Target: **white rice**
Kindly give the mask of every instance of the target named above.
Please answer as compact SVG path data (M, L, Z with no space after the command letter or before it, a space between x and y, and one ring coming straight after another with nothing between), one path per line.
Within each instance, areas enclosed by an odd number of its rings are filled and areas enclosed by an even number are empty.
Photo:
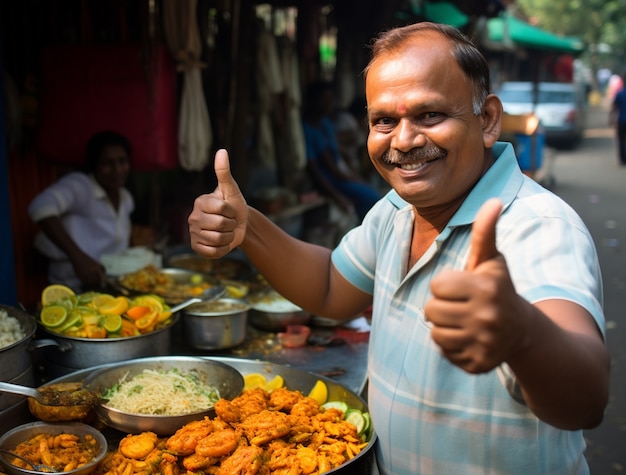
M19 322L16 318L9 316L6 310L0 309L0 348L7 347L19 341L25 337L25 334L21 327Z

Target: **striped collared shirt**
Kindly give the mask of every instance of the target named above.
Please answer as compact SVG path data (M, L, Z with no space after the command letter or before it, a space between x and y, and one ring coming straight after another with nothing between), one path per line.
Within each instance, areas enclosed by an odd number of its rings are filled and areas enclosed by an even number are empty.
M429 285L431 278L443 269L464 269L468 256L471 225L479 208L489 198L498 196L505 206L497 225L497 247L504 255L517 292L532 303L547 299L564 299L576 302L588 310L604 333L601 274L593 241L581 219L566 203L521 173L510 144L499 143L494 147L495 163L481 179L429 249L407 273L413 219L412 208L392 191L372 209L362 224L348 234L333 253L333 264L352 284L374 296L368 367L369 385L368 404L379 439L377 453L381 474L464 474L584 474L589 472L583 453L585 446L582 431L562 431L542 422L520 401L514 376L506 365L485 374L472 375L451 364L432 341L423 309L430 296Z

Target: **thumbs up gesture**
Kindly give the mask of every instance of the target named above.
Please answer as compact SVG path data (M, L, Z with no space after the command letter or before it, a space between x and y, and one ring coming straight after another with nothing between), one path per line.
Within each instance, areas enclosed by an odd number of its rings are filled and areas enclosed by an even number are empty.
M471 373L487 372L507 360L519 345L520 331L528 305L516 292L510 277L506 263L496 246L496 225L502 206L499 200L493 199L486 202L480 210L472 227L471 247L466 269L462 271L443 271L431 280L432 298L425 307L426 318L432 324L431 337L440 348L443 355L452 363Z
M220 258L241 244L245 236L248 217L248 209L247 204L236 182L231 174L228 154L226 150L221 149L215 154L214 167L217 179L217 187L212 193L199 196L195 201L193 209L188 219L191 245L192 249L201 255L211 258Z

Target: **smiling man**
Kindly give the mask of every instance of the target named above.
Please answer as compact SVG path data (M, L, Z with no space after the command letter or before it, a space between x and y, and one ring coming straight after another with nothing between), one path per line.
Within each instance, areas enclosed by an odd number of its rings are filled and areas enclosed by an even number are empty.
M609 357L604 341L601 277L593 241L581 220L568 205L521 173L511 144L498 143L502 110L500 100L490 93L488 66L480 53L460 31L445 25L421 23L384 32L376 41L365 77L369 127L368 150L374 167L392 188L333 251L291 238L246 202L230 173L227 153L221 149L214 157L218 186L214 192L197 198L189 220L192 248L202 255L217 258L239 246L278 292L314 314L337 319L351 318L373 303L368 372L368 403L377 436L377 461L382 474L587 474L582 429L596 426L602 419L608 396Z

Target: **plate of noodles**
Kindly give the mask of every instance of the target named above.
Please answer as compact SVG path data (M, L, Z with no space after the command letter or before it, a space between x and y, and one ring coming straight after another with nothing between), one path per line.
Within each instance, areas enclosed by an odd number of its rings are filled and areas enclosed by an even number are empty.
M85 378L84 386L100 394L103 401L94 410L106 425L124 432L135 433L150 431L160 435L170 435L187 423L213 413L213 406L220 398L231 399L239 395L243 389L244 381L242 374L230 365L216 361L194 357L179 356L175 357L153 357L131 360L122 364L94 371Z

